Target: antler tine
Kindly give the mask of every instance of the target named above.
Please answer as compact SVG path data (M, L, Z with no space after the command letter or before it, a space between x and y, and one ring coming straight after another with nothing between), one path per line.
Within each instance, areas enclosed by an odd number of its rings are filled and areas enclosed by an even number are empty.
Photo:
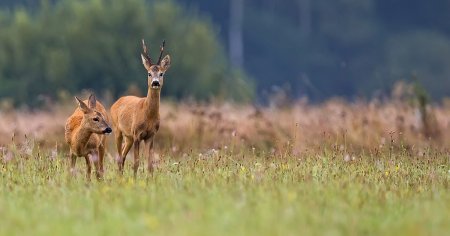
M143 56L151 63L149 64L153 64L151 59L148 53L148 50L146 44L145 46L145 42L143 38L142 40L143 54Z
M165 45L165 41L164 39L160 48L160 53L159 58L157 64L160 65L164 49Z

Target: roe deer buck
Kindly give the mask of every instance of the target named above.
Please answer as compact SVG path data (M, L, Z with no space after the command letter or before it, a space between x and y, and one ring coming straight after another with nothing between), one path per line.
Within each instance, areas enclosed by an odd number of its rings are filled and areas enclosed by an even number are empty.
M98 179L102 178L103 172L103 160L105 152L105 146L106 140L104 134L110 134L112 131L108 124L108 119L106 111L103 105L99 102L97 102L94 95L90 95L89 99L83 102L77 97L75 97L78 103L78 107L72 115L67 119L65 127L65 139L70 147L70 156L71 160L70 165L70 170L73 174L77 157L85 157L87 168L86 178L90 180L91 166L90 156L92 157L96 170L96 175Z
M147 168L149 172L153 172L153 143L154 137L159 128L160 122L159 108L160 102L160 94L164 79L163 77L170 65L171 60L168 54L161 60L164 51L165 41L163 41L160 51L159 59L155 65L148 54L144 40L142 40L143 53L141 53L142 62L148 73L148 88L147 97L141 98L133 96L128 96L122 97L113 104L111 108L111 114L119 158L118 163L119 172L123 173L125 159L132 145L134 145L134 162L133 169L135 178L139 167L139 149L141 141L144 141L147 148L148 165ZM123 139L125 139L125 144L122 146Z

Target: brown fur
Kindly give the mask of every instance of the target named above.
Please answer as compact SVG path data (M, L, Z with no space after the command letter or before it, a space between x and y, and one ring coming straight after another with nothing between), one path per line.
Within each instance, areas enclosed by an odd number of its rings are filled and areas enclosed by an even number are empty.
M70 148L70 153L71 161L70 166L73 173L76 161L76 157L85 157L87 168L87 178L90 179L91 165L89 156L92 156L96 169L96 174L97 178L101 178L103 174L103 160L105 152L106 140L105 135L101 133L104 129L109 128L109 121L106 110L102 104L95 100L95 96L91 101L92 94L90 98L91 99L83 101L85 108L78 107L71 116L67 119L65 127L65 139ZM94 118L99 118L98 122L93 121ZM89 107L84 104L90 104ZM93 105L95 101L95 109ZM83 106L81 102L79 106Z
M148 167L148 171L152 172L154 167L152 150L154 137L159 128L160 122L159 108L160 102L160 93L163 83L163 76L170 65L170 56L168 55L162 60L161 65L153 65L148 56L142 55L142 62L148 73L148 90L147 97L141 98L133 96L128 96L122 97L111 106L111 116L119 158L118 164L119 170L122 174L125 159L133 144L134 146L134 162L133 169L135 177L139 166L139 148L141 141L144 141L147 147ZM156 80L161 84L158 88L152 88L152 82ZM125 139L124 145L122 146L123 139ZM144 51L146 54L146 49L144 44Z

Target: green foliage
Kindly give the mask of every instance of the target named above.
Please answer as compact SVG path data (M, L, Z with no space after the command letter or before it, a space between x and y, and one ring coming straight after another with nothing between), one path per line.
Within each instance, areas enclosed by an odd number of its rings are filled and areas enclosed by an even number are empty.
M237 71L229 65L224 52L229 39L228 30L230 26L230 0L178 0L174 1L134 0L129 1L91 0L72 1L66 0L46 0L44 5L32 0L5 0L0 2L0 7L7 7L0 16L0 97L12 97L21 102L33 101L38 94L55 96L53 91L61 89L74 93L83 88L91 88L99 92L110 89L115 96L124 93L130 85L141 88L144 72L139 64L139 40L146 36L155 57L159 44L164 37L168 43L168 49L173 55L174 66L168 74L169 78L163 91L165 96L205 99L213 97L249 100L257 90L260 102L280 88L289 88L289 94L295 97L308 95L315 102L334 96L352 97L388 93L397 80L405 80L413 73L426 80L425 86L434 100L447 96L450 89L450 72L448 64L450 52L450 18L448 13L450 1L393 0L282 0L245 0L243 28L244 60L243 71ZM31 49L32 65L17 65ZM38 50L29 44L41 45ZM249 82L248 77L254 78L253 84ZM22 10L22 4L30 11ZM24 67L32 69L24 73ZM205 14L208 18L197 16Z
M248 89L236 95L233 87L224 87L230 80L242 81L245 76L236 76L229 67L213 26L208 20L187 12L171 1L159 1L148 3L142 0L118 1L104 0L86 0L82 1L62 1L52 6L44 1L34 13L19 8L11 13L3 13L0 22L0 98L13 98L18 103L27 103L31 105L38 105L40 96L55 98L60 91L66 91L77 94L81 89L91 89L99 93L109 91L118 96L125 92L131 84L138 85L142 93L146 93L146 72L142 66L139 54L141 50L140 38L145 38L152 57L157 59L160 41L167 40L166 52L172 56L172 66L166 76L166 81L163 94L177 98L190 97L204 100L217 96L225 91L225 95L228 99L232 94L237 99L251 96L252 92L251 86L247 82L243 82Z

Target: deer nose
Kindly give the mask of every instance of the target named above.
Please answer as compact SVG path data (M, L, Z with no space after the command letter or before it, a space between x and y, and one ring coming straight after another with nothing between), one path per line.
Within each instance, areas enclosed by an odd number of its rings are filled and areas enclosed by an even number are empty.
M102 132L105 134L110 134L112 131L113 130L109 127L107 128Z
M151 86L154 87L159 87L160 86L160 82L156 80L154 80L153 82L152 80Z

